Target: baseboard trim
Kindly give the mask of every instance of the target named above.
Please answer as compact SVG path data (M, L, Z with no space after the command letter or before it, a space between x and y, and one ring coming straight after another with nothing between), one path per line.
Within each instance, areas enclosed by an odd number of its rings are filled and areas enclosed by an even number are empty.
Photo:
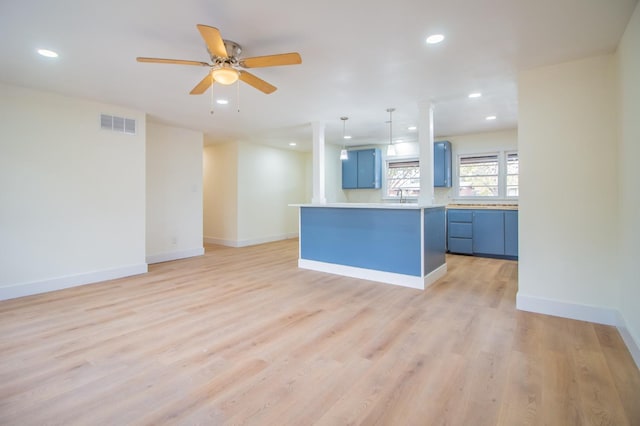
M438 280L446 275L447 271L447 264L445 263L440 266L428 274L424 278L424 289L430 286Z
M618 322L617 327L621 336L627 347L637 367L640 369L640 342L636 341L627 326L626 320L624 318L621 313L618 313Z
M621 313L616 309L571 303L525 295L518 292L516 299L516 307L520 310L572 319L607 325L616 326L632 357L637 367L640 369L640 342L636 341L628 328L625 320Z
M150 255L146 257L147 264L152 264L175 260L198 256L204 255L204 248L202 247L172 252Z
M298 238L299 233L288 233L274 236L243 240L233 240L223 239L212 237L204 237L203 241L207 244L213 244L226 246L231 247L243 247L256 245L289 239Z
M72 287L131 276L145 273L149 270L146 263L144 264L132 265L124 267L73 275L44 280L12 285L4 287L0 287L0 300L5 300L54 291Z
M304 259L298 259L298 268L306 269L350 277L406 287L423 290L427 287L446 274L447 268L445 263L424 277L415 276L368 269L349 266Z
M527 295L518 292L516 296L516 307L520 310L537 313L590 322L601 324L617 326L618 322L618 311L614 309L566 302Z

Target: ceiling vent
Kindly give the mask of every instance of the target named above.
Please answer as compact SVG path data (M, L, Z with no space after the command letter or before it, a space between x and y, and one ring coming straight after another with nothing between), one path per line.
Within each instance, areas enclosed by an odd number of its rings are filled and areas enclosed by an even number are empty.
M118 132L123 133L134 135L136 134L136 120L134 119L108 115L106 114L100 114L100 125L103 130L110 130Z

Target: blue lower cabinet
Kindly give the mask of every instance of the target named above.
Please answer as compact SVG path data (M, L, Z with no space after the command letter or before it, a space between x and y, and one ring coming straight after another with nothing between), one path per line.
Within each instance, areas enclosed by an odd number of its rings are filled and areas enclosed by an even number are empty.
M505 242L504 241L504 211L498 210L475 210L473 220L473 253L496 255L504 255Z
M448 251L454 253L492 256L514 258L518 258L518 210L490 210L486 209L480 210L475 209L461 210L452 209L447 211Z
M449 237L448 242L448 247L449 251L453 253L464 254L473 254L472 239L470 238L461 238Z
M459 210L451 209L447 211L447 232L448 236L447 240L448 246L448 250L453 253L464 254L472 254L473 250L472 246L473 214L473 210Z
M504 217L505 225L504 223L505 235L505 255L518 257L518 211L504 211Z
M427 275L446 263L446 214L445 209L424 209L423 231L424 251L424 256L423 260L424 264L424 275Z
M301 228L300 255L302 259L388 272L417 276L421 276L421 218L419 209L325 208L301 207L300 220ZM442 230L443 238L442 251L444 254L444 229Z

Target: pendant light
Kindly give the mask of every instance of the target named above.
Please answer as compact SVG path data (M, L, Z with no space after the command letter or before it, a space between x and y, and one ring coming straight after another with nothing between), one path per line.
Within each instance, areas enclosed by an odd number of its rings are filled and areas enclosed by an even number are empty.
M389 112L389 144L387 148L387 156L395 156L396 154L395 148L393 144L392 133L392 114L395 110L395 108L389 108L385 111Z
M346 124L346 120L348 120L348 117L344 116L346 117L340 117L343 123L343 145L342 149L340 153L340 160L348 160L348 153L346 149L344 144L344 140L349 138L351 138L346 136L345 131Z

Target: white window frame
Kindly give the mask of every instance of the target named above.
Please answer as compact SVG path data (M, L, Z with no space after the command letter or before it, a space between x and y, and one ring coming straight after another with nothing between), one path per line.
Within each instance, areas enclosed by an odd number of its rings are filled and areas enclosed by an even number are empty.
M518 200L518 196L507 196L506 192L507 172L507 158L508 154L518 154L517 150L510 149L510 150L491 151L481 152L472 152L458 153L456 156L456 162L452 165L454 174L454 194L452 194L452 199L472 201L489 200L495 201L498 200ZM491 156L492 155L497 155L498 159L498 195L494 196L460 196L460 157L487 156Z
M419 157L414 155L406 155L402 156L395 156L387 158L384 163L382 191L382 200L399 200L401 199L400 195L388 195L388 184L387 180L389 165L389 163L404 162L411 162L415 161L419 163ZM417 200L419 197L411 196L412 197L402 196L403 199L413 200Z
M519 196L509 196L507 193L507 186L508 166L508 157L512 154L516 154L518 161L518 172L519 170L519 154L517 150L511 150L509 151L504 151L504 197L507 199L513 199L517 200ZM519 172L518 174L518 195L519 193Z

